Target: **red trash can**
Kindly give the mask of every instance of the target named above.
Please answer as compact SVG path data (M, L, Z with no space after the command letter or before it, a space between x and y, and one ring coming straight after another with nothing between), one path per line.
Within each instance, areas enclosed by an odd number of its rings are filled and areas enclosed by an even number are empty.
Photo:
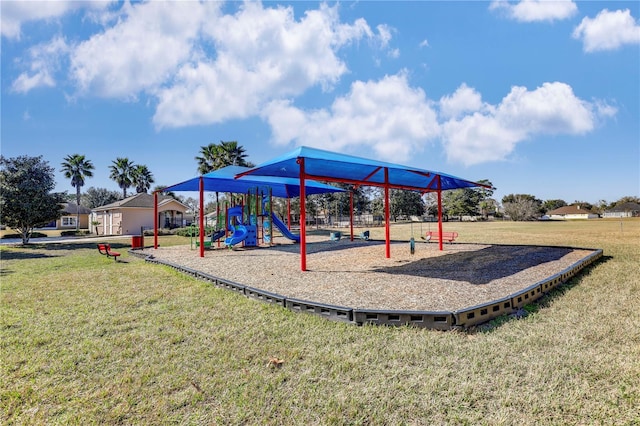
M131 245L132 245L132 249L142 249L143 247L143 237L141 236L132 236L132 240Z

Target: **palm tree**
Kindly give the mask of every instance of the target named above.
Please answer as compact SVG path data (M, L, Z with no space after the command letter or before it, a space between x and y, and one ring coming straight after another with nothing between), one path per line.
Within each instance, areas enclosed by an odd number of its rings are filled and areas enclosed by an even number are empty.
M244 148L238 145L238 141L222 141L218 144L212 143L206 146L201 146L201 156L194 157L198 162L198 172L203 175L207 173L230 165L234 165L248 167L253 167L253 164L245 160L247 155ZM216 191L216 205L219 205L219 193Z
M119 158L112 162L113 165L109 166L110 171L110 179L114 180L123 191L123 198L126 198L126 189L132 186L132 170L134 166L134 162L130 162L128 158Z
M146 165L135 165L131 170L131 175L132 185L136 187L136 193L146 193L149 189L154 181L152 173L149 170Z
M153 188L152 192L156 192L160 195L169 196L173 198L177 198L175 192L169 190L169 191L166 190L167 186L165 185L157 185Z
M94 167L91 161L86 159L84 155L76 154L65 156L63 164L61 163L62 167L61 171L63 172L65 177L71 179L71 185L76 188L76 201L77 207L76 230L79 230L80 224L80 211L79 207L81 202L81 187L84 186L86 176L87 177L92 177L93 175L92 171Z
M219 146L221 148L219 149L221 158L220 162L226 165L231 165L249 167L253 167L253 164L246 161L247 154L245 153L245 149L239 145L237 141L230 141L226 142L222 141Z
M198 163L198 170L201 175L231 165L250 167L254 165L246 160L247 155L244 148L239 145L237 141L221 141L220 144L212 143L206 146L202 146L200 151L201 155L195 157Z
M195 157L198 163L198 172L202 175L218 169L222 167L219 162L220 154L220 148L216 143L212 143L206 146L202 146L200 151L201 155Z

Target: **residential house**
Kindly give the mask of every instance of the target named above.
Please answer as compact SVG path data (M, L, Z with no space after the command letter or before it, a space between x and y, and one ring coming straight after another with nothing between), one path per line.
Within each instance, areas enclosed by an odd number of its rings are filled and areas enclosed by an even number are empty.
M154 229L154 196L146 193L139 193L116 202L92 209L91 219L92 223L92 230L99 235L124 235L139 234L142 229ZM158 227L163 228L174 228L184 226L184 217L189 207L172 197L158 195Z
M595 213L577 204L561 207L557 209L547 212L547 216L551 219L590 219L599 218L598 214Z
M72 202L60 203L63 206L62 215L58 220L52 221L44 227L48 229L65 230L75 230L78 217L78 211L79 213L80 224L79 229L89 229L89 217L91 213L91 210L85 207L76 204Z
M603 217L608 218L613 218L636 217L640 217L640 204L632 202L627 202L616 206L614 208L607 210L603 213Z

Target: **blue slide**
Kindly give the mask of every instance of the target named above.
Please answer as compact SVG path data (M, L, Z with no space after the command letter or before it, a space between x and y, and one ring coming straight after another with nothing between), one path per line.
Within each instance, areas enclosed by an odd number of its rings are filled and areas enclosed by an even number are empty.
M285 237L295 242L299 243L300 241L300 236L292 233L291 232L283 222L273 213L272 214L272 221L274 225L278 228L283 235Z
M225 239L224 243L228 246L232 246L239 243L243 241L247 238L248 234L247 228L243 225L237 225L234 230L233 234Z

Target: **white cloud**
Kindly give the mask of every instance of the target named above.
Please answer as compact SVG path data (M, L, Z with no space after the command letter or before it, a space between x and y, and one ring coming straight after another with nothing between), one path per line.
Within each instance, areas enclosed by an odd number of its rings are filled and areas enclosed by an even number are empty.
M391 76L387 76L378 81L354 82L348 95L335 99L330 109L304 111L295 107L289 101L274 101L265 108L263 116L272 128L275 143L285 145L294 142L299 145L307 145L331 150L352 151L358 148L372 149L376 157L390 161L406 161L417 152L421 152L426 142L438 136L440 131L435 112L432 108L422 89L410 87L405 73Z
M490 10L497 10L505 12L509 18L522 22L550 21L566 19L577 13L577 6L572 0L522 0L516 4L503 0L494 0L490 5Z
M460 117L460 109L454 109L458 114L443 124L443 142L449 160L469 165L490 161L504 160L515 148L517 144L536 136L562 134L577 135L586 133L594 129L599 119L612 116L617 112L615 108L602 101L588 102L576 97L571 87L564 83L554 82L544 84L532 91L515 85L497 106L485 105L481 109L466 108L471 114ZM459 93L469 93L470 89L463 85L453 96L442 98L448 101L440 106L449 109L451 98L455 100ZM463 98L477 98L468 104L478 106L479 98L467 95Z
M265 8L259 3L245 3L236 14L222 16L214 23L202 29L216 46L217 57L182 65L172 84L158 91L159 102L154 121L158 127L173 127L197 124L209 124L233 118L242 118L258 114L262 105L272 100L298 95L314 85L320 85L326 90L332 87L347 70L347 65L335 54L339 48L364 38L377 38L363 19L358 19L352 25L340 23L337 8L323 4L316 10L308 10L300 20L295 20L292 7ZM383 40L388 40L389 34L382 32L379 37Z
M616 108L600 100L589 102L577 97L570 86L560 82L546 83L532 91L516 85L497 105L486 104L478 91L463 84L451 95L443 96L437 104L441 121L439 122L434 108L435 104L429 101L422 89L411 87L407 81L406 72L376 81L354 82L349 93L336 99L329 109L305 110L295 107L291 101L273 101L263 110L263 117L272 128L273 142L280 145L295 144L349 152L365 149L371 150L377 158L391 161L404 162L421 153L430 141L440 138L449 161L470 165L503 160L510 156L521 142L545 135L579 135L592 131L601 119L614 116L617 112Z
M392 33L391 35L392 29L387 25L381 24L376 27L378 30L380 37L379 36L380 40L382 46L384 47L388 46L389 43L392 38Z
M107 1L78 1L74 0L66 1L61 0L51 1L26 1L2 1L0 19L0 26L2 36L12 39L20 39L21 35L21 27L25 22L58 18L71 11L83 8L100 9L108 7L111 2Z
M497 108L495 115L506 127L520 130L530 134L534 133L555 134L565 133L570 134L582 134L592 130L594 126L594 105L575 96L571 87L563 82L546 83L531 92L524 87L514 86L509 94L505 97Z
M65 56L69 49L64 39L60 37L56 37L48 43L34 46L28 52L30 59L29 71L21 73L16 80L12 83L11 90L20 93L26 93L33 89L40 87L54 87L56 84L54 74L60 69L60 57Z
M374 32L362 17L348 24L340 21L338 5L330 7L324 3L296 19L293 7L275 6L266 8L261 2L248 2L240 4L235 14L221 14L222 2L199 1L195 2L125 2L116 8L108 8L85 10L84 18L103 26L102 30L58 53L57 63L52 56L46 64L43 56L32 54L25 62L32 61L28 72L23 73L14 83L14 91L26 92L36 87L55 85L54 66L68 57L70 81L78 88L74 96L92 96L136 100L144 93L157 102L154 122L158 128L214 123L233 118L244 118L259 114L262 106L268 101L299 95L315 85L329 91L349 69L338 55L340 48L365 40L375 49L387 49L394 30L386 25L379 25ZM21 22L62 15L88 4L59 2L47 12L51 2L47 2L39 15L34 7L13 7L7 22L16 23L9 33L18 35ZM398 50L391 49L386 53L393 58L399 55Z
M443 141L448 160L454 162L458 162L468 165L480 164L504 159L514 150L516 143L524 139L525 134L515 129L510 129L505 126L493 115L486 115L477 112L459 119L447 121L442 125L443 131Z
M419 45L419 47L423 48L424 47L430 47L430 45L428 41L428 39L424 39Z
M440 99L440 113L445 118L455 118L460 116L461 114L466 113L479 111L483 108L483 104L481 96L479 92L463 83L452 96L445 96Z
M106 97L135 98L142 89L152 91L160 85L170 80L179 66L190 58L193 52L193 44L204 21L208 21L214 26L219 5L216 1L210 3L182 2L150 2L133 5L125 4L122 11L123 16L116 25L78 45L71 55L71 73L81 92Z
M614 50L626 44L640 44L640 26L631 15L629 9L623 10L611 11L604 9L594 18L585 17L582 21L575 29L573 33L573 38L582 40L583 44L583 48L585 52L591 52L603 50Z

